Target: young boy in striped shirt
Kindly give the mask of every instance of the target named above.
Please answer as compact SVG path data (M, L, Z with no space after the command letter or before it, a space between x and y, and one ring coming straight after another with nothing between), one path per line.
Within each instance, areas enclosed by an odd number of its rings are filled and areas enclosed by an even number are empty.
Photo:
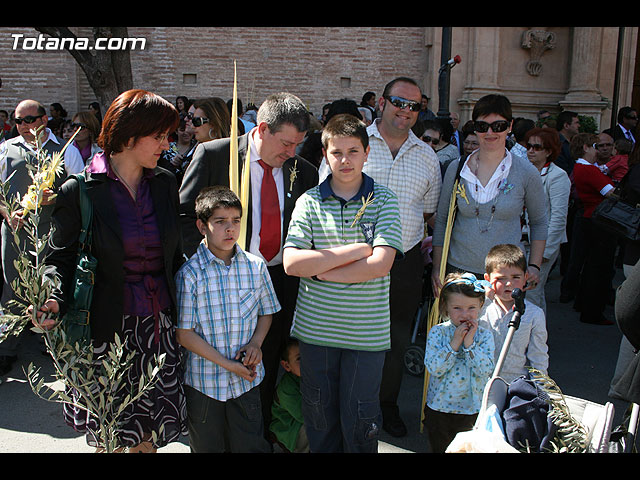
M368 137L364 123L350 115L337 115L329 121L322 133L323 154L332 172L320 185L307 191L296 203L284 248L283 264L287 274L301 277L292 333L299 341L301 360L301 388L303 399L303 414L311 452L376 452L381 420L379 392L385 353L390 348L389 273L397 252L402 252L401 229L397 198L393 192L361 172L369 151Z
M258 386L264 375L261 346L271 324L271 315L280 309L265 262L260 258L242 250L236 243L239 235L242 204L236 195L226 187L207 187L200 192L195 202L198 229L204 237L196 252L176 273L178 316L177 340L187 351L185 381L190 449L194 452L271 452L271 447L265 438Z

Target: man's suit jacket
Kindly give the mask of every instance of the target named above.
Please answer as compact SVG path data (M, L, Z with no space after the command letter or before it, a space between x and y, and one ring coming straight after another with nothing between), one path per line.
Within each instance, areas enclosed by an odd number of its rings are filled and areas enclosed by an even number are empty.
M603 133L607 133L609 135L613 138L614 142L618 140L619 139L627 139L626 135L624 133L619 124L617 124L612 128L610 128L603 131ZM632 130L631 134L635 137L636 137L636 133Z
M204 187L216 185L229 186L230 138L222 138L202 143L197 147L192 160L184 176L180 190L180 213L182 225L184 253L189 257L194 254L202 237L196 226L195 205L195 200L198 194ZM318 184L318 171L312 164L298 155L287 160L282 167L285 186L283 229L283 243L287 231L296 200L305 192ZM240 173L244 163L249 142L249 133L238 137L238 160ZM247 246L251 237L251 196L248 204L243 212L247 217ZM297 171L297 176L290 191L289 179L291 171L295 164Z

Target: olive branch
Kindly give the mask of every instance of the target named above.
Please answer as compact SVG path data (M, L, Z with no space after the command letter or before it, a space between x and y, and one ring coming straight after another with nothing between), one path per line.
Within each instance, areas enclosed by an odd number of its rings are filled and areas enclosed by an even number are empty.
M143 396L157 382L157 376L165 361L165 353L154 357L141 374L137 385L131 385L126 376L133 365L134 353L125 354L124 346L117 334L104 353L98 357L94 353L92 345L78 342L72 345L68 342L61 320L57 319L55 325L50 329L34 326L32 330L43 335L45 347L53 363L54 377L64 385L64 389L55 389L49 386L40 375L40 371L32 362L24 373L33 392L44 400L70 404L86 411L96 420L97 430L90 432L98 441L103 452L113 452L123 449L118 434L127 408ZM32 183L23 197L9 195L10 175L0 188L0 208L8 223L13 217L20 220L13 229L13 238L18 257L14 264L18 277L11 283L16 299L11 300L0 315L0 342L11 335L19 335L29 323L37 323L37 312L60 286L59 278L47 274L45 260L46 252L55 228L53 224L44 234L39 228L45 192L53 187L56 176L64 174L64 153L80 129L78 129L62 150L51 155L44 150L40 138L41 128L32 131L36 139L35 152L29 152L26 164ZM158 432L149 432L153 442L163 433L162 427ZM0 156L7 155L6 145L0 144Z

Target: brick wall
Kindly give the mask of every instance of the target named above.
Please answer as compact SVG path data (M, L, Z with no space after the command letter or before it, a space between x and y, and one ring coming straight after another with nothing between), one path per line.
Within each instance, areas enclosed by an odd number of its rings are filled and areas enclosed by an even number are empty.
M359 102L366 91L373 90L380 96L384 84L398 75L409 75L423 85L428 83L424 27L325 27L266 27L260 28L218 27L129 27L129 36L146 38L146 49L131 52L134 87L151 90L173 102L178 94L194 98L205 96L218 96L226 100L232 97L233 75L233 60L237 62L238 96L245 104L251 100L258 104L269 94L280 91L289 91L299 96L316 115L323 105L337 98L351 98ZM84 74L67 51L12 50L14 40L11 34L22 34L26 37L38 37L38 31L25 27L1 27L0 32L0 56L3 60L0 107L10 111L22 98L35 98L47 106L53 102L60 102L70 114L85 108L94 98ZM78 35L90 37L90 28L75 29ZM196 84L184 83L195 75Z

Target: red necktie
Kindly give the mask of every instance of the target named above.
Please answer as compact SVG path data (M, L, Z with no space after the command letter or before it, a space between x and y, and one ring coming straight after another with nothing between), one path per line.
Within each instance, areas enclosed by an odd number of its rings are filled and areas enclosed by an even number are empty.
M277 190L272 171L272 167L268 165L261 160L257 160L264 170L261 188L261 218L260 245L259 249L266 261L270 261L279 252L281 239L280 213L280 209Z

